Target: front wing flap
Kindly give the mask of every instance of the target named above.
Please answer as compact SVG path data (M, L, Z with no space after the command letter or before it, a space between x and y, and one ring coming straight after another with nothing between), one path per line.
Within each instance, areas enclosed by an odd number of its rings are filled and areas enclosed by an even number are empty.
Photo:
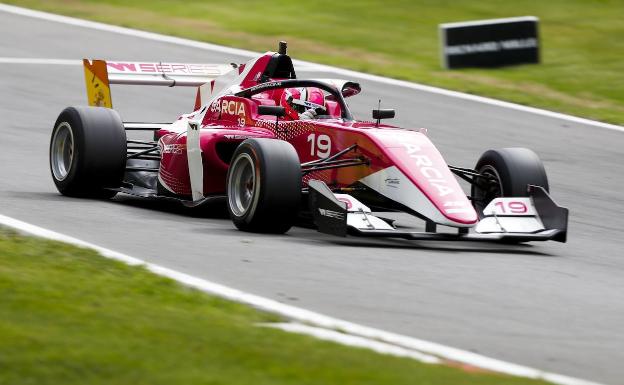
M484 211L484 216L475 228L475 233L469 233L460 228L457 233L416 232L398 229L386 220L376 216L369 209L354 198L333 193L325 183L312 179L309 183L309 203L314 221L320 232L340 236L352 235L366 237L388 237L418 240L459 241L520 242L553 240L566 243L567 233L568 209L558 206L541 186L528 186L529 198L499 198L491 202Z

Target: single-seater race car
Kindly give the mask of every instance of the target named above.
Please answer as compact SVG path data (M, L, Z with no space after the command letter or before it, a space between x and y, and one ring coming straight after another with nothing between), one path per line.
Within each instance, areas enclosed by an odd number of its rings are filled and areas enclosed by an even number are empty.
M372 109L372 121L356 121L344 100L361 92L357 82L334 79L298 79L284 42L280 42L279 52L268 52L242 65L84 61L89 107L69 107L61 112L53 128L50 146L50 165L54 184L66 196L106 198L122 193L149 199L173 199L193 207L214 200L223 200L236 227L247 232L285 233L305 212L321 232L342 236L391 237L422 240L450 240L519 242L552 240L566 242L568 210L555 204L551 198L545 169L535 152L522 148L507 148L485 151L474 168L449 166L423 130L409 130L382 124L381 120L394 118L394 109ZM194 112L181 115L173 123L123 122L112 106L110 84L129 84L197 87ZM425 231L404 230L382 214L399 211L424 220ZM127 134L136 130L153 132L153 140L130 139ZM456 176L471 184L469 195L463 191ZM453 232L438 232L438 225L454 228Z

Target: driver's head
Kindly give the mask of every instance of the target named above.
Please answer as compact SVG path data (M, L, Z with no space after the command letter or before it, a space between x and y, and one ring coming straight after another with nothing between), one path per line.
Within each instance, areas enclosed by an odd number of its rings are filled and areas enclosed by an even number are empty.
M325 102L325 97L323 92L321 89L313 87L303 87L299 88L290 88L284 89L280 101L281 106L285 108L286 114L292 119L299 119L299 114L300 114L310 109L324 108Z

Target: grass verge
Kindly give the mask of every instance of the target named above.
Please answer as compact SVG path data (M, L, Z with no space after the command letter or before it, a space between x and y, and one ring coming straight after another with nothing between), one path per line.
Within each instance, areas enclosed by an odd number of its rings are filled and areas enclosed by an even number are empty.
M147 384L151 385L232 384L466 384L544 384L536 381L488 373L472 372L441 365L426 365L412 360L380 355L367 351L255 326L259 322L277 321L276 317L184 287L171 280L157 276L140 267L133 267L103 258L93 251L41 239L20 236L0 227L0 384L107 384Z
M427 1L395 0L390 1L372 0L337 1L325 0L306 2L283 0L251 0L232 2L209 0L134 0L130 2L118 0L4 0L8 3L94 20L258 51L275 50L279 39L288 40L294 57L506 100L618 124L624 124L624 7L621 0L518 0L513 2L460 0ZM525 65L492 70L463 70L445 71L440 68L437 25L446 22L516 16L535 15L541 19L542 53L543 63L539 65ZM163 56L163 60L180 60Z

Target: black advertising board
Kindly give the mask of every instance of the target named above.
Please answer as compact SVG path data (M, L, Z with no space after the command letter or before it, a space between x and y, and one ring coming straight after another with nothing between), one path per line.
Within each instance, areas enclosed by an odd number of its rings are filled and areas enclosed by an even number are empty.
M448 69L468 67L497 67L509 65L532 63L539 63L540 56L539 51L538 18L530 16L510 18L440 24L440 29L442 57L443 66Z

